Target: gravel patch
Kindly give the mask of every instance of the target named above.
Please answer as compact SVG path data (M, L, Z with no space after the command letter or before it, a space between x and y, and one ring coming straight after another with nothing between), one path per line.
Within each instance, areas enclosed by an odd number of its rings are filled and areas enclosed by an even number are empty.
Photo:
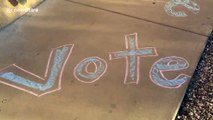
M176 120L213 120L213 31L209 38L205 49L202 55L198 65L192 78L185 96L177 116L176 115Z

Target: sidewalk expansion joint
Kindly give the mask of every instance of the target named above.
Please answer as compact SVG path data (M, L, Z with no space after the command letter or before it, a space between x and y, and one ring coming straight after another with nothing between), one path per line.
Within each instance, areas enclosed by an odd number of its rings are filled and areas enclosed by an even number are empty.
M111 13L116 14L127 17L135 19L140 20L151 23L160 25L162 26L171 28L183 31L194 34L199 35L204 37L208 37L209 35L202 34L197 32L181 28L166 24L155 21L150 20L145 18L138 17L131 15L115 11L108 9L95 6L79 2L78 2L71 0L64 0L66 1L74 4L78 4L79 5L88 7L100 10Z

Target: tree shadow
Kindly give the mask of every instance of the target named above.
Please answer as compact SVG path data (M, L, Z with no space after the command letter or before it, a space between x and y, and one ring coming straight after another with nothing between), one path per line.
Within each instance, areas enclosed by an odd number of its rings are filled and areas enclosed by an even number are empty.
M11 4L12 5L15 7L16 6L20 3L21 5L25 5L27 2L27 0L8 0Z

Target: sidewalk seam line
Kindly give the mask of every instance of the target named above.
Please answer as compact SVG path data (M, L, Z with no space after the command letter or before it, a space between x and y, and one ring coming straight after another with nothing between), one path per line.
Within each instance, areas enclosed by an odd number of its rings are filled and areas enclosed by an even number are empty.
M80 5L92 8L97 9L108 12L115 14L117 14L131 18L138 19L136 20L141 20L147 22L160 25L162 26L171 28L187 32L191 33L205 37L208 37L208 35L203 34L189 30L181 28L176 27L171 25L166 24L155 21L150 20L145 18L138 17L130 15L115 11L99 7L83 3L70 0L65 0L65 1Z

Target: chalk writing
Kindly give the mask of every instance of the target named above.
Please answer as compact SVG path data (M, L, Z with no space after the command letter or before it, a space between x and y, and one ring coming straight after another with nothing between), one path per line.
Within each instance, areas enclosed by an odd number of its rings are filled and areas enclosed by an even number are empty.
M177 88L179 87L188 80L190 76L183 74L181 74L174 79L170 80L169 80L164 76L163 72L170 71L175 71L187 69L189 66L189 65L188 61L183 58L174 56L170 56L172 57L168 57L162 58L156 62L155 62L151 68L150 73L150 78L156 85L167 88Z
M52 50L49 56L49 57L45 74L45 78L43 78L32 73L14 64L0 71L0 78L4 78L2 79L4 80L0 79L0 83L2 83L18 89L29 93L39 97L43 95L57 91L61 89L61 80L64 68L69 57L72 51L73 45L66 45L59 47ZM21 76L16 73L18 72L13 72L9 70L13 68L17 71L26 73L33 77L35 77L38 79L48 81L44 84L38 83ZM55 85L56 81L57 79L58 81L57 88L52 90L50 89ZM51 60L53 64L51 68L50 67L50 66ZM14 83L23 86L19 86L13 85ZM40 91L38 92L31 89L33 89ZM52 54L55 53L54 55ZM12 82L13 84L10 83Z
M14 64L0 70L0 83L7 85L20 90L31 94L39 97L59 90L61 89L61 82L64 68L72 52L74 45L69 43L68 45L64 45L59 47L52 50L49 56L45 73L44 78L30 72ZM124 81L124 84L138 84L140 75L140 57L146 57L159 56L155 48L155 47L138 48L138 39L137 33L125 35L126 50L122 51L115 52L109 53L109 60L125 58L126 66ZM187 69L189 65L188 61L181 57L171 56L169 57L162 58L153 64L149 73L151 81L159 86L166 88L178 88L188 80L190 76L184 74L180 74L180 75L173 79L169 80L164 76L163 72L173 71L177 71ZM103 59L95 56L86 58L78 63L73 70L73 74L76 79L81 82L86 83L93 83L95 82L104 75L108 67L107 62ZM36 82L32 79L43 80L39 82ZM90 66L93 66L94 70L92 71ZM42 81L46 81L46 83L42 83Z
M84 83L92 83L96 81L106 72L107 68L107 64L105 60L98 57L89 57L83 60L78 64L76 66L74 69L74 75L76 79ZM89 72L88 70L88 66L91 65L92 63L95 67L95 71L93 72Z
M175 11L174 8L175 7L180 5L185 7L193 13L195 14L199 13L200 9L199 5L196 3L190 0L172 0L168 2L165 4L165 5L164 9L167 14L171 16L180 17L184 17L188 16L185 12L181 11Z
M137 33L133 33L135 34L130 34L125 36L126 44L126 49L128 50L115 52L110 53L109 58L110 56L110 60L124 58L126 59L126 71L124 80L124 84L129 84L134 83L138 84L139 82L140 63L140 57L158 56L156 49L154 47L138 48L138 42Z

